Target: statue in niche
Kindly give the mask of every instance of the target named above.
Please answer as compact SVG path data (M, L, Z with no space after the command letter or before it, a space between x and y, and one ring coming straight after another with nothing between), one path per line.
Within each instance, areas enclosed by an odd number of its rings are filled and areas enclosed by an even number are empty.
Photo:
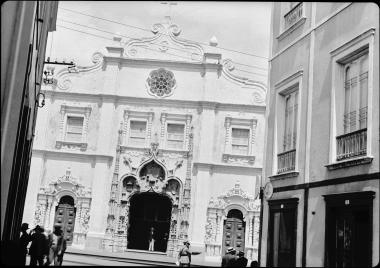
M141 173L140 171L140 176L142 179L146 179L148 183L153 183L159 180L162 181L164 180L165 176L165 174L163 168L159 165L153 161L152 161L142 168Z

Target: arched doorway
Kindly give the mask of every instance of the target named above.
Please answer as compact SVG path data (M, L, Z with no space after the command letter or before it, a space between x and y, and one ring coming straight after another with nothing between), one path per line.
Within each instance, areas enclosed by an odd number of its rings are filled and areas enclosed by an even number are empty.
M128 248L133 249L148 250L149 246L149 231L152 226L154 229L155 246L154 251L166 252L167 246L167 242L169 237L172 203L170 199L166 196L161 194L147 192L145 193L136 194L130 198L130 208L129 221L130 225L128 231Z
M73 240L73 234L74 230L75 218L76 209L74 206L74 201L73 197L66 195L62 197L61 198L57 207L56 206L56 211L54 221L54 226L58 225L62 227L63 234L67 241L67 245L71 245Z
M245 247L245 223L243 220L243 215L241 211L237 209L232 209L227 213L227 218L224 222L223 235L223 243L222 254L224 254L229 247L233 247L238 251L244 251Z

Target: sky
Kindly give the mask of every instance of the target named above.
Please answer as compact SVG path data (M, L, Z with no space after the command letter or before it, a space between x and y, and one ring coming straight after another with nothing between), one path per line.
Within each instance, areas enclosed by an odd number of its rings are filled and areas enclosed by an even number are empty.
M172 23L177 24L182 30L179 37L203 43L209 43L210 38L214 36L218 39L218 47L226 48L246 53L244 54L225 50L221 50L223 60L228 58L241 64L235 66L240 70L239 75L261 81L266 84L269 49L269 42L271 11L271 2L228 2L216 1L212 2L200 1L169 1L173 6L163 1L59 1L59 5L56 31L49 35L47 46L46 57L59 60L73 60L78 66L91 66L91 56L96 51L104 51L106 45L110 45L111 41L76 31L85 32L111 39L117 33L135 38L152 37L153 33L149 31L154 23L165 22L165 16L170 16ZM137 29L126 25L142 28L147 30ZM246 54L256 55L261 57L250 56ZM88 27L100 29L100 31ZM120 22L118 24L110 21ZM66 28L76 29L75 31ZM90 17L82 14L94 16ZM93 17L105 19L101 20Z

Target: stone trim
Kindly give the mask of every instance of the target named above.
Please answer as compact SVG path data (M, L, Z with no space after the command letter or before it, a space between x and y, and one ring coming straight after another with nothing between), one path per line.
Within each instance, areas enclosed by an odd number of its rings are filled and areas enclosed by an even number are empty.
M364 165L369 164L373 161L373 157L365 156L361 157L351 159L347 159L347 160L329 164L325 165L325 167L329 170L333 170L350 167L360 165Z

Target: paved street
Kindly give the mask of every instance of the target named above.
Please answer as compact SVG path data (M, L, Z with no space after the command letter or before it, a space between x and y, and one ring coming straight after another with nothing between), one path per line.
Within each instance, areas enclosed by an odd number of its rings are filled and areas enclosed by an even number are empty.
M67 253L64 255L64 259L62 265L65 266L156 266L157 264L153 262L149 263L141 263L140 261L121 259L113 259L108 257L80 255L76 254ZM27 265L29 264L30 260L29 255L27 258Z

